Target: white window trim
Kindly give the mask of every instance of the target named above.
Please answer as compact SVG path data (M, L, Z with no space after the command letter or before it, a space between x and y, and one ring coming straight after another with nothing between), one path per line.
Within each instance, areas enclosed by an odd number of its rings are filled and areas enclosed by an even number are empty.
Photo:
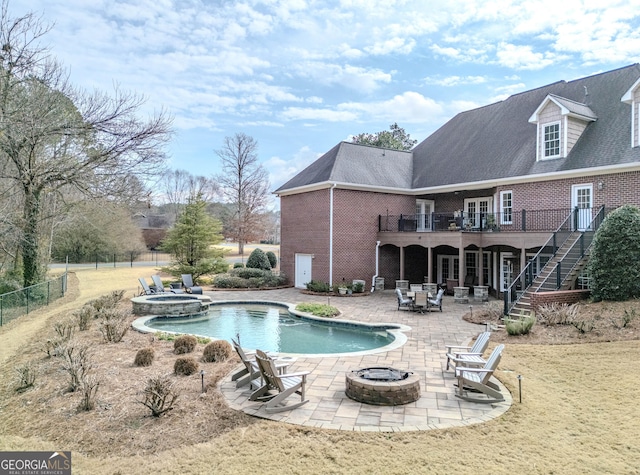
M493 196L481 196L483 197L469 198L465 198L463 202L463 214L468 220L471 216L467 216L468 211L468 203L475 202L476 206L476 210L475 214L478 215L480 214L480 201L487 201L487 209L486 213L489 214L493 213ZM481 224L486 227L486 223L481 223L480 219L476 219L473 228L480 228Z
M427 222L427 227L419 226L423 223L419 223L415 231L422 232L426 232L431 231L431 227L432 225L431 221L435 208L435 200L420 199L416 199L416 209L420 205L423 209L429 206L431 210L428 217Z
M636 121L636 115L633 111L635 107L632 107L631 122L631 126L632 130L631 135L631 147L633 148L638 145L638 140L640 140L640 121ZM637 103L637 113L640 118L640 103ZM634 104L635 106L635 101Z
M500 223L504 225L508 225L513 224L513 192L510 190L505 190L500 192ZM505 220L504 203L504 197L507 193L510 195L510 200L511 220Z
M563 129L561 121L556 121L540 124L541 129L540 131L541 145L539 149L539 160L549 160L558 158L562 157L562 145L565 139L566 134L563 134ZM545 152L546 147L545 132L545 128L553 126L554 125L558 125L558 129L559 153L556 155L545 156Z
M505 292L506 290L504 270L504 264L506 259L512 260L515 258L515 254L511 252L499 252L499 275L500 291ZM515 275L515 271L512 270L511 278L512 280L518 275Z
M526 253L526 261L525 265L529 263L537 254L538 256L536 259L536 266L538 271L535 275L534 278L539 274L542 269L540 266L540 258L546 257L547 259L544 264L545 266L552 257L552 254L548 253L542 253L538 255L537 253Z

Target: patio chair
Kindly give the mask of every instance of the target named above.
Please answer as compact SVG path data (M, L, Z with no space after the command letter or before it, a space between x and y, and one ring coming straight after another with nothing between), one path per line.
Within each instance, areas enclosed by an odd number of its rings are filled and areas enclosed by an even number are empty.
M305 396L306 376L311 373L307 371L287 374L279 374L274 360L261 351L256 349L256 358L264 383L262 387L252 393L249 399L253 401L266 401L265 412L272 413L293 409L299 407L308 402ZM294 394L300 395L301 400L297 403L289 405L285 405L284 400Z
M141 285L143 290L140 295L151 295L156 293L155 289L150 288L150 287L144 278L141 277L138 279Z
M454 287L458 286L458 281L454 279L446 279L446 294L449 295L454 295Z
M428 309L428 292L420 290L415 292L414 304L414 310L419 310L422 314L427 307Z
M488 346L491 332L482 332L476 339L472 346L468 346L446 345L446 354L447 358L446 369L447 370L452 366L484 366L486 363L482 356Z
M469 288L469 291L472 295L474 287L479 285L479 279L476 275L468 274L465 278L463 286Z
M402 291L398 288L396 288L395 291L397 296L398 304L398 309L399 311L401 307L404 308L412 309L413 307L413 299L409 298L404 298L402 294Z
M440 288L437 294L435 299L429 299L428 302L428 306L429 312L432 307L437 308L442 312L442 300L445 290L442 288Z
M152 275L152 279L154 283L156 291L156 293L175 293L173 294L183 293L183 290L174 288L166 289L163 285L162 281L159 275Z
M479 403L494 403L504 401L504 397L500 391L498 385L490 381L500 361L504 345L500 343L493 351L482 368L470 367L456 367L456 378L458 379L456 396L467 401ZM482 393L485 397L479 395L475 396L468 393Z
M194 285L193 279L191 274L182 274L181 276L182 280L182 284L184 288L187 293L196 294L202 294L202 287Z
M255 359L255 354L249 354L245 353L239 342L232 338L231 340L234 348L241 360L244 367L234 373L231 378L232 381L236 381L236 388L240 388L249 384L251 389L258 389L263 385L261 375L257 361ZM280 361L276 360L276 367L279 374L286 373L289 362Z
M412 292L418 292L423 290L423 288L422 284L410 284L409 289Z

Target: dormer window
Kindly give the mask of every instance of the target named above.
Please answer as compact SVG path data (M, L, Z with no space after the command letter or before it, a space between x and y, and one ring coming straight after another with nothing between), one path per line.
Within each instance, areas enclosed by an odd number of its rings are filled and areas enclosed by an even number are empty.
M567 157L589 123L597 119L595 113L585 104L579 103L562 97L549 94L542 102L529 119L529 122L537 125L536 156L537 161Z
M544 126L544 158L557 158L560 154L560 124L561 123L557 122L552 124Z

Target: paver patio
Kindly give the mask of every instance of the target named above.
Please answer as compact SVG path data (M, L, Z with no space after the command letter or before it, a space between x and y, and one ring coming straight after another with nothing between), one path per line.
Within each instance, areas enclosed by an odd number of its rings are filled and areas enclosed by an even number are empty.
M220 388L229 405L233 408L258 417L295 424L331 429L355 431L404 431L427 430L480 423L501 415L511 406L512 398L506 387L499 385L506 401L492 404L481 404L464 401L455 396L454 371L445 371L445 345L450 344L465 344L486 328L463 321L462 317L469 309L469 304L455 304L451 296L443 299L443 312L417 313L398 309L394 291L384 290L367 296L351 297L331 297L330 303L342 311L340 318L370 323L393 323L408 326L406 343L400 347L386 351L374 350L365 355L351 356L298 357L288 372L310 371L307 381L307 393L308 403L297 409L274 414L267 414L260 403L247 400L251 392L246 386L237 390L229 375L220 383ZM371 366L388 366L412 372L420 377L421 397L415 402L400 406L382 406L368 405L349 399L345 394L345 372ZM309 302L328 303L327 297L306 295L296 288L278 290L245 292L222 291L208 292L213 300L270 301L292 303Z

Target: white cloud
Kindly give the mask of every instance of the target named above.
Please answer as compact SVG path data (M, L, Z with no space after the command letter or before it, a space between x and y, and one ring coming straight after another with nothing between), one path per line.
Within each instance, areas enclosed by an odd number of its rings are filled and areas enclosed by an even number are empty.
M278 156L274 156L266 160L264 163L265 168L269 171L270 182L274 190L288 181L318 158L324 153L313 152L309 146L303 146L294 153L290 159L286 160Z
M473 84L473 85L486 83L489 80L483 76L449 76L447 77L425 77L423 81L425 84L434 85L445 86L447 87L464 85Z
M298 120L314 120L332 122L347 122L357 120L358 116L354 112L326 109L304 108L294 107L284 108L281 114L284 119L289 121Z
M379 88L381 84L385 84L391 81L392 75L379 69L367 68L352 66L348 64L344 65L324 63L320 62L305 62L297 66L297 75L308 78L319 84L330 85L340 85L358 91L369 93L374 91Z
M553 52L541 52L543 53L534 52L532 47L528 45L515 45L507 43L500 43L496 53L498 64L510 68L518 70L535 70L542 69L554 63L557 57Z
M373 45L365 48L365 51L373 55L402 54L408 54L413 50L416 44L415 40L411 39L397 37L393 37L383 41L374 43Z
M443 105L438 103L432 99L425 97L419 93L411 91L407 91L388 100L372 102L360 103L353 102L343 103L338 106L340 110L344 110L358 112L364 121L373 118L377 120L397 121L399 123L431 122L435 119L440 120L445 109Z

